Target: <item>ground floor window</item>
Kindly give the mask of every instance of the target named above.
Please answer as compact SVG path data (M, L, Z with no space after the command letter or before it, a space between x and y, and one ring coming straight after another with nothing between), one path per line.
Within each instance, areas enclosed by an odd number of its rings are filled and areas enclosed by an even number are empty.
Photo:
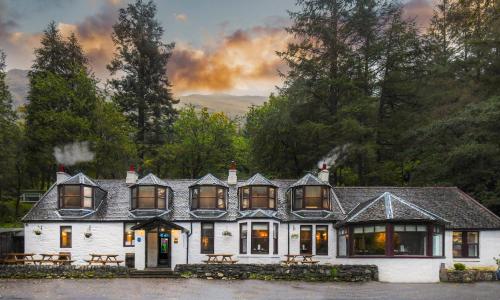
M123 243L124 247L133 247L135 242L135 232L130 228L136 225L136 223L124 223Z
M247 223L241 223L240 226L240 254L247 254Z
M353 250L355 255L385 255L386 243L386 225L379 225L375 226L371 225L372 226L355 226L353 229Z
M425 256L427 247L427 225L394 225L393 242L393 247L394 255L406 255Z
M205 222L201 222L201 253L204 254L213 254L214 252L214 223Z
M61 226L60 229L60 248L71 248L72 246L72 227L70 226Z
M475 258L479 257L479 232L475 231L453 231L453 257L458 258Z
M300 254L312 254L312 226L310 225L301 225L300 228Z
M433 226L433 237L432 242L433 248L432 246L433 251L432 255L435 256L439 257L444 256L443 248L444 240L444 235L443 228L440 226Z
M251 254L269 254L269 223L252 223L251 234Z
M317 225L316 228L316 255L328 255L328 225Z
M273 254L278 254L278 235L279 225L277 223L273 223Z
M347 256L348 243L348 239L347 228L339 228L338 231L338 243L337 241L338 249L338 256Z

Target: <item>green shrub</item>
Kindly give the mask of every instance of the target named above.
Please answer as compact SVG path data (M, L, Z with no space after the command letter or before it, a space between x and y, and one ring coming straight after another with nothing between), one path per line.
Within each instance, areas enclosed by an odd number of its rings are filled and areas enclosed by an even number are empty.
M466 269L466 266L464 264L460 263L455 263L454 266L455 270L457 270L462 271Z

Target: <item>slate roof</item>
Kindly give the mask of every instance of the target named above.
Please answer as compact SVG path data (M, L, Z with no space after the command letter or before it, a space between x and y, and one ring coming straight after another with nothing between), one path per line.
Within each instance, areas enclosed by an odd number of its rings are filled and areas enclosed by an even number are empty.
M241 183L240 187L255 185L275 186L277 186L268 179L259 173L256 173L242 184Z
M437 222L445 224L450 222L441 217L418 206L407 201L388 192L384 192L383 194L370 200L363 202L353 209L339 225L346 223L356 223L378 221L394 221L403 220L407 221L411 220L416 221L428 221Z
M227 187L229 187L227 183L219 179L210 173L207 174L189 186L202 185L217 185Z
M98 184L84 174L83 173L79 173L61 182L61 184L66 184L70 185L75 184L75 185L82 184L90 186L99 187L100 187Z
M168 186L165 181L162 180L153 174L151 173L149 173L149 174L142 178L137 181L135 185L151 185Z
M321 186L325 185L330 186L330 184L322 181L317 177L310 173L307 173L307 174L297 181L290 186L290 188L297 187L295 186L314 185L321 185Z
M160 217L168 221L198 221L208 219L220 221L235 221L245 218L258 218L271 217L286 222L340 222L345 221L347 216L353 216L356 211L367 208L355 218L374 219L388 219L385 207L386 201L380 197L386 192L390 194L390 200L392 207L393 219L400 218L423 219L439 218L449 221L446 228L500 229L500 218L495 215L469 196L455 187L332 187L332 211L299 211L291 212L290 201L287 201L286 194L289 187L318 182L313 177L305 175L301 180L269 180L277 188L277 210L256 210L240 211L237 194L238 187L244 185L247 181L240 180L237 185L228 186L228 199L226 211L190 211L189 187L200 184L219 184L224 183L210 174L199 180L183 179L167 179L161 180L173 191L173 197L169 202L168 210L161 213ZM77 221L136 221L142 217L145 218L152 217L147 214L142 216L136 210L133 215L129 210L130 200L130 189L126 184L124 179L119 180L94 180L93 182L107 192L105 199L94 212ZM47 221L59 221L68 220L66 216L61 216L57 209L57 186L53 185L33 207L22 220L26 222Z

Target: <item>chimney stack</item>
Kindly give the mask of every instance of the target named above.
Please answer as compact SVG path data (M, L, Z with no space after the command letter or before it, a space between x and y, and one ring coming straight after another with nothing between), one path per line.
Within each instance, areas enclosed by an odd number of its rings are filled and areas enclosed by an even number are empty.
M65 172L64 165L59 163L58 170L56 173L56 184L61 184L59 183L63 182L71 177L70 175Z
M232 161L229 169L228 178L227 180L228 184L232 185L236 185L237 183L237 176L236 163L233 161Z
M322 167L318 175L318 178L322 181L326 183L329 183L329 171L328 171L326 163L323 163Z
M127 170L126 183L128 185L132 185L136 183L138 179L138 175L137 172L136 172L133 164L131 164L129 170L128 172Z

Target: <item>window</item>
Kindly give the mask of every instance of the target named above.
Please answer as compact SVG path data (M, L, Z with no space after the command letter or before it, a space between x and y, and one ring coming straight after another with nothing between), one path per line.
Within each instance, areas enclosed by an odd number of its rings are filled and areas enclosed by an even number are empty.
M328 255L328 226L326 225L317 225L316 228L316 255Z
M204 254L213 254L214 252L214 223L201 222L201 253Z
M226 189L222 187L212 186L200 186L191 189L191 207L193 210L198 209L225 209L226 205Z
M269 223L252 223L251 250L251 254L269 254Z
M89 209L93 209L93 188L88 186L78 185L63 185L59 187L59 204L60 208L77 209L85 208Z
M278 254L278 235L279 225L277 223L273 223L273 254Z
M249 187L244 187L240 189L240 203L241 209L253 209L257 208L266 209L275 209L276 203L276 196L275 198L276 190L274 187L262 186L251 186Z
M124 247L133 247L135 244L135 234L134 230L131 230L131 226L132 227L137 224L135 223L124 223L123 242Z
M70 226L61 226L60 229L60 248L71 248L72 246L72 227Z
M301 225L300 228L300 254L312 254L312 226L310 225Z
M416 255L414 256L422 255L426 255L427 243L427 225L394 225L393 243L393 247L394 255Z
M474 258L479 257L479 232L475 231L465 231L461 232L456 230L453 234L453 257L460 258Z
M240 226L240 254L247 254L247 223L241 223Z
M385 255L386 241L386 229L385 225L383 226L355 226L353 229L353 250L355 255Z
M338 243L337 241L338 247L338 256L347 256L348 252L347 253L348 245L348 237L347 228L339 228L338 231Z
M166 209L167 191L166 187L152 186L136 186L131 189L131 203L132 209Z
M433 247L433 251L432 255L434 256L438 256L439 257L444 256L443 249L444 234L443 227L441 226L433 226L433 237L432 241Z
M306 186L302 187L295 188L294 193L294 210L309 209L321 209L330 210L330 188L326 186Z

